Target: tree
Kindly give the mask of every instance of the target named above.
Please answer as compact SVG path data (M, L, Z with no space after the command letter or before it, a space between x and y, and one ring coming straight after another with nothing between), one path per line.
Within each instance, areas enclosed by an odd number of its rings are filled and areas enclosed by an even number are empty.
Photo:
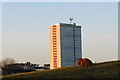
M3 59L0 63L0 68L5 66L6 65L15 63L15 60L11 58L7 58Z
M2 69L2 62L0 62L0 69Z
M90 59L86 58L78 58L78 64L83 67L87 67L92 65L92 61Z
M20 65L14 64L8 64L10 65L6 65L2 68L2 72L4 76L5 75L13 73L20 73L24 71L24 70Z

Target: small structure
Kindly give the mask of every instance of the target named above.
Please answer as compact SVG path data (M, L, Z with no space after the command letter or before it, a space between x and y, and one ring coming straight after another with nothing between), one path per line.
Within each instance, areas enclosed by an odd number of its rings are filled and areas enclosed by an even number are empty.
M37 71L40 70L44 70L44 67L42 66L38 67L35 67L36 72Z
M50 69L50 64L44 64L44 69Z
M50 64L44 64L44 66L35 67L35 70L39 71L37 70L43 70L50 69Z

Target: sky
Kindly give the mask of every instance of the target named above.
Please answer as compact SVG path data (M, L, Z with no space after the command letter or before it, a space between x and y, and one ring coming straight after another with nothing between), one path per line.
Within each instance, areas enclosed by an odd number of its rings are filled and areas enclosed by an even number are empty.
M119 2L119 0L0 0L3 2Z
M3 2L2 5L2 57L4 58L8 57L12 58L17 62L25 62L29 61L33 63L38 63L42 65L45 63L49 63L50 56L49 49L49 26L58 23L69 23L69 19L71 16L74 20L72 21L77 24L82 26L82 53L83 57L86 57L90 59L94 62L101 62L106 61L117 60L118 58L118 7L117 2Z
M0 61L2 58L2 3L0 1Z

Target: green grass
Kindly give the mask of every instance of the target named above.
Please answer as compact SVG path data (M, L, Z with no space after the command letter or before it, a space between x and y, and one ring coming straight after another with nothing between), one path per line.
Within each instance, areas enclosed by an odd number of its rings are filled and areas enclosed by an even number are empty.
M33 80L33 78L119 78L118 71L119 71L118 69L120 66L120 61L108 61L110 62L99 63L92 65L94 66L86 67L75 66L73 67L65 67L54 70L48 70L40 71L36 71L32 73L28 73L30 72L23 74L15 75L7 77L5 77L1 80L9 79L13 80L13 78L16 80L15 78L29 78L29 80Z

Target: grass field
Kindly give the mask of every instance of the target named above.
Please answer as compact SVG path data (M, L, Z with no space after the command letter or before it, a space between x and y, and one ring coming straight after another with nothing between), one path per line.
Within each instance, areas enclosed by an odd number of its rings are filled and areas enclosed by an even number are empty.
M48 79L57 78L70 78L68 79L73 78L117 78L115 79L119 78L119 73L120 61L108 61L110 62L105 62L101 63L93 64L93 66L87 67L73 66L75 67L65 67L54 70L50 70L36 71L24 73L9 75L3 76L3 79L1 80L6 80L10 79L8 80L26 79L32 80L34 79L38 80L36 79L50 78Z

